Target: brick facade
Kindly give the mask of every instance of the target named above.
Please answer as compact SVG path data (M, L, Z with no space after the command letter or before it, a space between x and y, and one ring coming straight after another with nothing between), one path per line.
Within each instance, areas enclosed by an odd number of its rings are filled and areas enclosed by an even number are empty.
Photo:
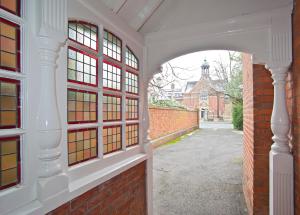
M127 214L136 215L146 215L146 187L145 170L146 166L145 162L144 162L137 165L115 177L100 185L90 190L67 203L47 214L50 215L77 215L81 214L96 215L129 215Z
M249 214L269 214L269 153L272 142L272 134L270 126L271 112L272 114L273 98L274 94L271 76L269 71L265 69L264 65L260 65L252 64L250 55L245 54L243 55L244 89L244 162L243 187Z
M191 111L178 109L166 108L150 107L149 110L149 114L150 122L149 131L150 131L149 135L152 140L165 136L169 134L182 131L187 130L191 128L198 127L198 111Z

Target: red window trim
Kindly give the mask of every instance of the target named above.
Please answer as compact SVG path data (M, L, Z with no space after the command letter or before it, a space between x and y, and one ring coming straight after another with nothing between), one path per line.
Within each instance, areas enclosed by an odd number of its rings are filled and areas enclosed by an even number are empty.
M137 134L138 142L135 144L129 145L128 146L126 142L126 148L129 148L134 146L139 145L140 140L139 142L139 137L140 133L139 135L140 124L138 123L126 123L126 128L128 124L128 126L131 125L137 125L138 127L137 126L138 130L137 132L138 136ZM126 138L125 142L127 140ZM126 132L126 129L125 130ZM127 135L127 132L126 133Z
M92 91L84 90L77 89L71 88L67 88L67 91L71 90L72 91L85 93L94 94L96 95L96 120L82 121L70 122L69 123L67 118L67 123L70 124L81 124L94 123L98 122L98 93ZM68 94L67 97L67 102L69 101L68 98ZM68 107L67 109L67 115L68 113Z
M0 8L4 10L9 12L10 13L14 14L20 17L21 15L21 0L18 0L16 1L17 5L17 11L15 12L1 5L0 4Z
M16 84L17 86L17 113L18 111L17 115L18 119L17 122L17 126L0 126L0 129L7 129L20 128L21 124L21 109L20 92L20 82L21 81L12 79L4 78L0 77L0 81L2 81Z
M135 98L128 96L126 96L126 99L136 100L137 102L137 118L126 118L126 120L138 120L139 118L139 98ZM126 106L127 108L127 103Z
M104 32L106 31L107 33L111 33L111 34L119 39L121 43L121 50L120 57L120 61L103 53L103 55L113 60L121 63L123 58L123 50L122 52L123 48L123 43L120 37L117 36L117 35L110 31L104 28L103 30ZM104 41L104 36L103 39ZM104 45L103 46L104 48Z
M106 96L114 97L119 98L120 98L120 103L121 101L120 107L121 105L120 114L120 119L114 120L103 120L103 122L121 122L122 120L122 96L120 95L116 95L105 93L103 93L103 97ZM102 105L104 105L103 101L102 100Z
M6 189L10 187L12 187L20 183L21 181L21 167L20 150L20 136L13 136L9 137L2 137L1 136L0 141L11 140L17 140L17 151L18 149L17 158L17 172L18 176L17 178L17 182L12 183L4 186L0 186L0 190L2 190Z
M108 152L104 153L103 151L103 155L105 155L113 153L118 151L122 151L122 135L123 135L122 132L122 126L121 124L119 125L104 126L103 125L103 130L107 128L111 128L120 127L120 138L121 148L119 149L118 149ZM104 137L102 133L102 138ZM103 143L103 138L102 141ZM104 143L103 146L104 148Z
M68 23L68 39L74 42L91 50L98 53L99 51L99 32L98 25L83 21L79 20L69 20ZM96 40L96 49L94 49L81 43L76 40L70 38L69 35L69 23L75 23L87 25L91 26L96 27L97 30L96 35L97 33ZM76 31L77 33L77 30Z
M75 80L71 80L67 78L68 82L69 82L85 85L94 87L98 87L98 58L94 56L93 55L79 49L75 48L71 46L68 46L68 49L70 49L83 54L92 58L96 60L96 83L95 85L93 84L83 82ZM69 60L69 55L68 58Z
M131 67L133 66L128 65L125 63L127 67L132 69L137 72L139 71L139 60L132 50L127 46L126 47L134 56L137 60L137 68Z
M94 128L89 128L75 129L71 129L67 131L67 136L69 133L70 132L77 132L91 130L96 130L96 141L97 139L96 148L96 156L92 157L91 157L88 159L87 159L80 161L70 164L69 163L69 156L68 159L68 164L69 168L71 166L77 165L75 164L83 163L83 162L97 158L98 158L98 127L92 127ZM69 144L69 142L67 139L67 144ZM68 157L69 155L69 150L68 152ZM68 148L68 145L67 146ZM77 151L76 152L77 154Z
M5 19L0 17L0 21L9 25L16 27L16 38L17 42L16 47L17 51L16 49L17 64L16 67L18 68L12 68L0 65L0 69L16 72L20 72L21 70L21 64L20 66L21 58L20 42L20 26L17 24L9 21Z
M104 63L105 63L118 68L121 70L121 76L120 79L121 77L120 84L120 90L112 88L107 87L103 87L104 90L108 90L113 91L122 92L123 87L122 84L123 73L122 71L123 71L121 66L119 66L119 65L104 59L103 62ZM103 76L102 78L102 86L103 84ZM103 67L102 69L102 74L103 72Z
M126 92L127 94L136 95L138 96L140 91L139 88L139 74L136 73L129 70L126 70L126 72L133 74L137 76L137 81L138 87L137 85L138 91L138 93L134 93L127 91ZM126 81L125 80L125 85L126 85ZM126 86L125 87L126 90Z

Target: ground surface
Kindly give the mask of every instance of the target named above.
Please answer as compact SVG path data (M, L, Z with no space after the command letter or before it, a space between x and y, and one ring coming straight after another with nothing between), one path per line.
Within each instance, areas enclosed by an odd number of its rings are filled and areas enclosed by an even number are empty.
M202 128L175 144L165 145L158 148L154 151L154 215L235 215L246 214L244 199L242 191L242 133L232 130L231 125L220 123L202 123Z

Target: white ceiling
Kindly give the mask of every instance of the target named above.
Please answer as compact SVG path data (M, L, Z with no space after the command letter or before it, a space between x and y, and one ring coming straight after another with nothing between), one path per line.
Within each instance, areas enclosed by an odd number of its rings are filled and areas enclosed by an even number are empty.
M214 21L218 21L235 17L282 7L290 4L293 0L98 0L105 4L110 9L119 16L135 30L145 34L162 30L167 30L188 25L197 24Z

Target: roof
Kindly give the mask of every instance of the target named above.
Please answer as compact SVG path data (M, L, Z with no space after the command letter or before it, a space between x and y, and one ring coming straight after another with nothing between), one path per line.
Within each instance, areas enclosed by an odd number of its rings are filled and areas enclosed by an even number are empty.
M184 92L187 93L191 91L194 87L198 81L188 81L186 84L186 86Z

